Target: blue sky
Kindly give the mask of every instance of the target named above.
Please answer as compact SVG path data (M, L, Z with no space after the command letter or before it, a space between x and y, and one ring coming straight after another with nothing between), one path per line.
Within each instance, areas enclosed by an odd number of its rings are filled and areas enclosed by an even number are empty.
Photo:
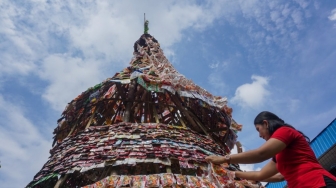
M173 1L89 1L53 1L35 0L27 1L1 0L0 5L0 159L0 187L23 187L30 181L48 159L53 137L52 132L66 104L82 92L116 73L128 65L133 55L133 45L143 32L143 12L149 21L149 33L159 41L167 57L176 69L190 79L213 94L227 97L229 106L233 108L233 118L243 125L243 130L238 136L245 150L255 149L264 142L258 135L253 124L254 117L261 111L266 110L274 112L287 122L302 131L312 139L336 117L336 61L336 1L332 0L319 1L297 0L253 0L245 1L241 0ZM249 170L260 168L263 164L243 165L242 168Z

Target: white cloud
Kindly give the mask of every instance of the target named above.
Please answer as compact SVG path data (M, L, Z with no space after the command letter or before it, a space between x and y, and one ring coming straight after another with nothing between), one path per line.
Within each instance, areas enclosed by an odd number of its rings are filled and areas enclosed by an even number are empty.
M20 57L14 57L8 54L4 54L1 56L1 60L0 65L1 66L0 71L0 76L4 76L10 74L10 75L15 74L23 75L27 75L33 71L37 67L35 63L33 61L25 59L26 58Z
M284 17L285 18L286 18L290 15L291 9L289 5L290 4L286 4L282 9L281 12Z
M219 70L223 71L227 71L229 70L230 62L228 61L225 61L221 62L216 62L209 64L209 67L212 69L218 70L219 67Z
M11 74L15 74L17 73L25 75L34 69L34 65L33 61L35 56L35 53L31 46L39 41L36 41L33 33L29 32L22 31L17 21L18 17L22 17L23 9L13 5L10 1L2 1L0 5L7 8L1 9L0 14L0 36L1 40L0 47L0 54L1 58L0 63L0 75ZM41 49L40 54L43 53Z
M236 89L235 95L232 100L233 103L237 103L239 105L243 107L249 107L254 108L262 106L266 100L267 97L270 93L267 89L268 84L269 80L267 77L252 75L251 79L254 82L250 83L244 84L240 86Z
M0 119L0 158L1 162L0 175L0 186L8 188L25 187L33 178L33 177L46 161L49 155L48 151L51 147L51 141L45 138L33 123L26 116L22 110L23 106L18 106L12 103L8 102L0 95L0 112L1 110Z
M223 14L225 21L236 27L243 29L247 32L247 36L243 35L237 39L237 43L248 51L248 53L253 55L248 56L250 62L259 62L259 66L262 68L266 62L262 60L269 58L275 59L284 57L279 57L279 51L286 51L295 46L302 36L298 36L298 32L306 28L307 19L313 10L306 1L288 2L283 3L276 1L255 0L253 1L231 1L227 2L230 6L231 9ZM249 20L248 23L236 21L237 18L244 17L244 19ZM279 48L275 52L274 48Z
M219 63L213 63L208 66L212 69L217 69L219 67Z
M329 18L329 20L334 21L336 20L336 9L334 9L331 11L331 15L327 18Z
M309 2L305 0L295 0L300 6L303 10L304 9L309 5Z
M301 10L294 10L291 15L291 17L293 20L297 28L300 29L302 28L302 21L303 17L302 19L302 14Z
M44 61L38 73L41 78L48 81L49 83L42 95L43 98L51 104L54 109L60 111L64 110L65 106L69 102L82 92L88 88L93 86L101 82L106 75L102 74L104 71L99 69L100 65L99 61L89 60L85 60L78 58L71 57L65 54L56 54L48 56Z
M274 22L276 22L279 18L281 16L279 12L280 11L272 11L270 12L271 20Z

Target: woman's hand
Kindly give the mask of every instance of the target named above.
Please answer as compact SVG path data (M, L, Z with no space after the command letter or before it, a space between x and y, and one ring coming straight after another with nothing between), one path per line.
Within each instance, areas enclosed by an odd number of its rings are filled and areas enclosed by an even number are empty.
M204 159L208 162L210 162L216 164L221 164L227 162L225 158L222 156L221 156L212 155L208 156Z
M228 169L227 173L227 177L228 176L230 180L234 180L236 176L235 175L235 171L229 171Z

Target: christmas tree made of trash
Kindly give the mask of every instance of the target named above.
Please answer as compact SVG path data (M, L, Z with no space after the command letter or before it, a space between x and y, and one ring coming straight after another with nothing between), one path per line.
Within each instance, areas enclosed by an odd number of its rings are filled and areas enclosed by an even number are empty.
M204 160L207 155L225 155L229 153L236 143L236 133L241 130L241 126L232 119L232 109L228 107L226 98L214 96L179 73L165 57L158 41L148 33L148 21L146 21L144 34L135 42L133 56L128 67L97 85L86 90L68 104L62 114L54 131L54 142L48 160L27 186L32 188L61 187L67 188L82 187L108 188L129 187L174 187L179 188L186 187L253 187L251 183L245 180L231 179L226 175L227 170L240 170L238 165L217 165L209 164Z

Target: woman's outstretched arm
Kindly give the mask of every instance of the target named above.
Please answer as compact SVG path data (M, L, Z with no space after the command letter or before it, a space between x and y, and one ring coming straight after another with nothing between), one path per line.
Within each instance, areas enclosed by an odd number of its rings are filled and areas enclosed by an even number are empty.
M262 180L262 182L280 182L285 180L283 175L279 173L278 173L273 176L269 178Z
M286 148L286 144L283 142L279 140L274 138L270 138L270 139L260 147L257 149L252 150L245 152L244 152L237 154L230 155L230 160L225 159L225 157L221 156L216 156L214 155L206 157L206 161L211 162L217 164L225 163L242 164L250 164L262 162L274 156L285 148Z
M264 161L271 158L281 151L286 148L286 144L283 142L279 140L274 138L271 138L267 141L264 144L258 148L254 150L249 151L237 154L231 155L231 163L236 164L240 163L241 164L245 163L246 164L263 162Z
M278 173L278 171L276 167L276 163L275 163L271 160L259 171L254 171L246 172L236 171L234 172L236 177L238 177L244 179L258 181L264 181L270 178L271 178Z

